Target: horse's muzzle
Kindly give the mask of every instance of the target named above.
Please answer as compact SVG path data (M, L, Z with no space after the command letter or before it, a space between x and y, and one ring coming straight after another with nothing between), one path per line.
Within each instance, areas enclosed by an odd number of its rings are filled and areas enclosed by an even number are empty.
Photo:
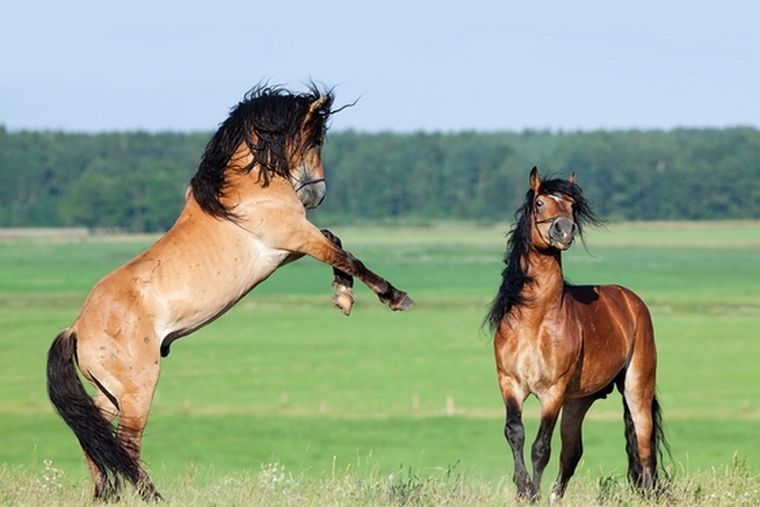
M323 178L318 180L313 180L303 183L297 188L296 193L305 208L315 208L320 205L324 198L326 193L326 184Z
M563 217L559 217L552 222L548 234L553 246L554 246L563 250L569 248L571 245L577 232L577 225L570 219Z

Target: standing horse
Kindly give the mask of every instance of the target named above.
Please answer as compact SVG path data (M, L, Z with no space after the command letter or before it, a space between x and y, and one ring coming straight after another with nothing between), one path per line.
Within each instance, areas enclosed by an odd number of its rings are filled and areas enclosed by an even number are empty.
M518 498L535 501L539 498L542 473L549 459L551 436L559 414L562 409L561 435L562 445L559 474L550 494L551 501L561 498L582 454L581 425L585 414L596 399L603 398L616 386L623 396L623 403L629 480L636 489L646 492L657 491L657 457L662 455L660 444L667 446L663 438L660 409L655 394L656 355L652 322L647 307L633 292L617 285L574 286L564 282L560 254L571 246L576 235L581 236L584 223L596 224L597 220L574 179L541 179L535 166L530 173L530 187L510 234L501 285L487 319L495 333L494 348L499 384L506 410L505 436L514 457L514 477ZM540 400L541 412L538 434L531 450L533 477L529 475L523 459L524 429L521 418L523 402L532 393Z
M328 231L321 231L306 219L305 209L319 206L326 192L321 150L334 96L312 85L307 93L295 94L278 87L255 86L235 108L208 143L186 196L184 208L173 227L146 251L106 276L95 285L76 320L54 340L47 359L48 391L53 405L78 438L93 476L96 499L117 499L121 476L134 484L145 501L161 498L140 462L141 441L159 374L160 357L168 355L170 344L220 316L279 267L306 254L334 267L335 304L347 315L353 303L352 277L357 277L393 310L409 309L413 301L341 248L340 241ZM77 376L76 367L95 388L95 398L88 396ZM110 424L118 414L118 427Z

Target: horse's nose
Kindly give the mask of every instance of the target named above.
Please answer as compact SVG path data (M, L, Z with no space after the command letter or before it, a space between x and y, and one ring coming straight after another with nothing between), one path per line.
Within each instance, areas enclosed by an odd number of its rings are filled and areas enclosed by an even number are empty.
M321 204L326 194L326 183L323 180L311 182L301 187L297 192L297 194L306 208L315 208Z
M556 242L568 245L572 242L577 231L577 225L571 220L564 217L560 217L553 221L549 231L549 235L552 240Z

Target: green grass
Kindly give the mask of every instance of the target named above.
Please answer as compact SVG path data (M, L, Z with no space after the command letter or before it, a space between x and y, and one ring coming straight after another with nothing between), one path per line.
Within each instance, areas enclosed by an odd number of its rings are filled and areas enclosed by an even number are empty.
M526 505L515 502L507 481L485 481L465 476L454 466L424 472L401 466L388 473L381 472L364 463L359 464L358 469L366 469L358 476L353 469L335 469L320 476L293 472L279 462L263 463L258 469L220 475L208 467L190 466L180 475L167 480L164 492L170 495L164 504L186 507L227 506L291 506L360 505L365 506L446 505L467 507L480 506ZM663 501L657 502L639 497L630 490L624 480L610 476L598 476L587 471L577 475L574 486L566 495L561 505L569 507L585 507L597 505L618 505L632 507L644 507L658 504L689 507L754 506L760 502L759 477L748 470L742 462L735 460L732 464L707 471L693 473L672 482ZM0 466L0 501L4 505L34 505L79 506L90 503L90 489L84 480L73 480L51 462L45 462L36 470L16 469ZM132 488L122 492L120 506L145 506Z
M417 306L408 313L389 312L363 286L356 290L358 302L351 317L345 318L330 306L331 269L307 259L283 268L218 321L175 344L165 361L144 443L144 457L160 489L180 496L186 488L175 481L193 482L197 497L209 500L209 491L231 477L255 482L262 466L281 465L309 492L352 478L383 488L388 476L404 468L421 477L436 477L452 466L470 488L510 492L511 459L502 435L503 415L492 356L491 339L480 324L499 283L506 228L455 227L422 229L334 229L348 249L417 300ZM713 477L738 455L751 475L760 470L760 441L756 436L760 415L757 360L760 355L760 222L625 224L588 232L588 252L579 245L564 257L567 278L576 283L622 283L640 294L652 309L659 349L659 391L675 462L672 467L682 481ZM52 411L45 392L44 359L53 337L74 319L89 289L99 278L149 245L151 237L100 237L67 239L63 236L0 238L0 460L3 474L27 486L52 466L77 488L86 483L86 468L74 435ZM601 491L595 481L610 476L622 481L626 466L620 397L616 393L594 405L584 426L585 453L572 489ZM525 425L530 439L536 432L537 402L528 402ZM543 482L545 492L555 473L560 441L555 437L553 456ZM446 415L447 400L454 405L454 416Z

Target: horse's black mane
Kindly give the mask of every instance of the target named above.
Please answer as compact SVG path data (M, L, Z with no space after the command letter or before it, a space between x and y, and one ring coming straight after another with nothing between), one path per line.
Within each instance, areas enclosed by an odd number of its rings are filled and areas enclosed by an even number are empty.
M502 272L502 283L485 320L492 331L496 329L504 317L513 309L527 303L522 289L533 281L523 269L521 259L532 248L531 241L531 225L534 206L534 190L528 190L524 204L515 212L515 221L508 235L507 250L504 261L506 266ZM564 179L543 179L538 191L538 195L562 194L571 198L574 202L573 209L575 222L578 228L578 235L582 241L583 224L599 225L600 222L582 193L581 187L574 183Z
M287 149L293 147L304 151L322 143L327 128L334 96L331 89L323 90L312 82L306 93L294 94L279 86L257 85L246 93L242 101L232 109L227 119L222 123L205 148L199 167L191 182L191 188L193 195L203 210L213 216L224 218L234 218L234 214L221 203L220 199L224 194L226 184L225 170L239 145L245 143L253 156L252 162L236 169L243 172L250 172L257 164L260 168L260 177L263 185L267 186L272 175L288 177L290 171ZM321 97L325 97L324 101L309 119L307 125L302 125L311 105Z

